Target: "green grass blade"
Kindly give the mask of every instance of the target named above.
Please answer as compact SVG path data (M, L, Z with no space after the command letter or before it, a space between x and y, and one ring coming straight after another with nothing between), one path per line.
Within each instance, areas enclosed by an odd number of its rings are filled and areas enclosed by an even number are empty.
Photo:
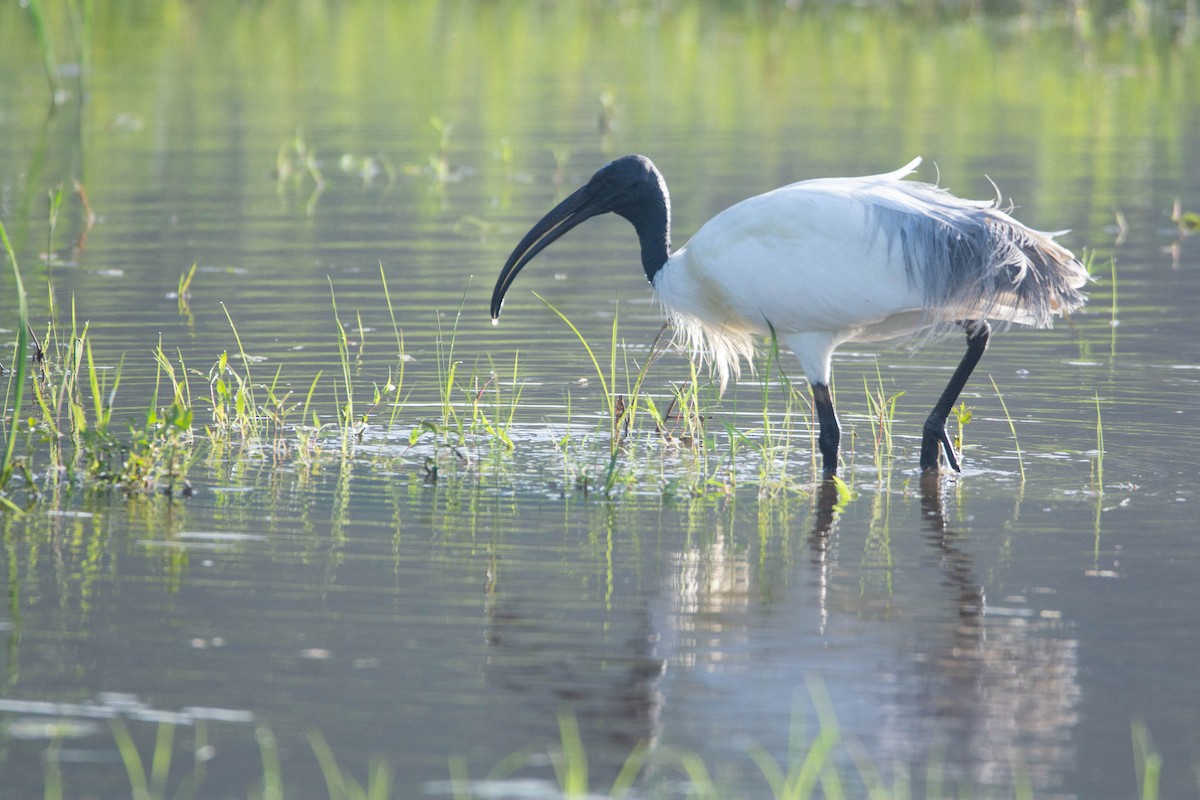
M395 382L395 400L389 420L389 427L394 426L396 417L404 403L403 392L406 364L407 360L405 349L403 332L398 325L382 262L380 262L380 272L385 302L388 311L397 345L397 372Z
M449 758L449 768L452 794L453 800L470 800L470 780L466 760L458 755Z
M307 734L310 745L316 756L326 783L328 794L330 800L343 800L347 797L344 777L331 749L323 735L315 729L310 729Z
M749 748L748 753L751 759L759 769L764 778L767 782L773 797L780 800L785 797L785 788L786 778L778 763L765 748L757 744L755 744Z
M40 0L28 0L27 6L43 62L44 68L51 92L51 102L57 106L62 84L59 79L59 70L41 6Z
M255 416L258 405L255 401L250 366L250 360L246 353L239 333L228 309L222 301L221 306L231 327L242 363L244 374L244 380L238 376L240 386L235 394L235 409L238 421L242 428L243 436L251 435L257 438L259 434Z
M989 379L995 391L1000 403L1014 440L1014 444L1017 453L1019 472L1022 484L1025 482L1026 477L1023 462L1023 457L1016 431L1014 423L1009 413L1003 397L993 377L989 374Z
M1156 750L1145 723L1135 722L1132 727L1132 735L1139 792L1138 796L1140 800L1157 800L1162 762L1161 756Z
M626 426L631 433L634 429L641 390L650 368L662 351L662 338L670 326L669 321L661 326L651 345L650 351L640 368L631 387L627 387L628 400L622 418L617 421L618 428ZM645 397L646 403L652 403L650 397Z
M579 330L569 319L569 318L543 297L534 292L534 296L540 300L564 322L576 336L583 346L592 363L603 392L611 426L611 446L614 451L619 447L618 426L616 407L616 398L612 391L593 349ZM612 354L613 368L615 371L615 346Z
M110 721L110 726L130 783L132 797L140 799L149 797L147 778L142 760L123 720L118 717Z
M173 796L173 800L191 800L196 797L204 780L206 772L205 765L208 759L207 722L202 719L195 720L192 750L193 758L192 771L181 782Z
M616 366L617 359L616 357L618 334L619 308L619 304L614 307L614 315L611 328L610 341L610 349L609 378L608 385L612 387L614 393L617 387ZM612 423L614 436L619 436L619 420L613 419Z
M255 736L259 744L261 757L263 765L262 790L261 800L283 800L284 794L278 748L273 732L268 728L264 726L256 729Z
M534 291L533 295L540 300L568 326L584 347L593 366L611 410L614 402L604 372L600 366L593 350L586 339L570 319L547 300Z
M13 408L12 423L6 427L6 440L2 458L0 458L0 490L4 487L12 476L14 455L18 423L20 419L27 367L28 343L28 307L27 296L21 276L17 260L3 223L0 221L0 237L12 267L15 283L18 308L17 345L14 355L12 404Z
M561 751L552 761L563 795L569 798L585 796L588 792L588 766L586 753L583 746L576 718L571 714L562 712L559 716Z
M1102 424L1101 409L1098 392L1095 394L1096 416L1097 457L1095 462L1096 484L1096 490L1099 495L1104 493L1103 465L1104 457L1104 440Z
M150 786L151 796L160 798L164 795L173 753L174 723L160 722L157 727L156 740L151 765Z
M53 738L46 750L43 757L43 769L44 783L43 800L62 800L64 796L61 760L61 750L62 734L61 730L56 730Z
M391 795L391 788L394 777L394 769L383 759L379 757L373 757L369 764L369 771L367 793L367 800L388 800Z
M720 792L707 767L699 756L694 753L689 752L678 754L678 766L687 777L688 783L689 796L698 798L702 800L718 800Z
M340 413L339 423L343 432L343 448L345 453L349 445L349 439L354 423L354 406L352 373L350 364L349 345L345 327L340 320L332 278L328 278L331 294L331 300L335 322L338 334L338 349L342 372L343 383L345 394L345 403Z
M643 741L637 744L625 761L609 792L609 797L615 800L623 797L628 793L650 754L649 744Z

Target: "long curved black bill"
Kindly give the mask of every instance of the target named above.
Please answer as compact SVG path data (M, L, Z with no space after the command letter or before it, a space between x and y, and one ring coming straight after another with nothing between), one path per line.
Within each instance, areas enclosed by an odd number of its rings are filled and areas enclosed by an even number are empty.
M540 252L567 232L587 219L604 211L598 207L597 198L589 186L585 185L562 201L544 216L524 237L512 252L502 269L494 288L490 310L493 323L498 321L505 294L520 270Z

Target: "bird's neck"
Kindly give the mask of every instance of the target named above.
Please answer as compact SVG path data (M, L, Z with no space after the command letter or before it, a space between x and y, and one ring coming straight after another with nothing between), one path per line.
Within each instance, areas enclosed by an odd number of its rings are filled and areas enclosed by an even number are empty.
M666 188L660 181L661 191L650 194L641 199L629 213L618 212L629 220L634 226L640 241L642 263L647 278L651 283L666 263L670 254L670 203Z

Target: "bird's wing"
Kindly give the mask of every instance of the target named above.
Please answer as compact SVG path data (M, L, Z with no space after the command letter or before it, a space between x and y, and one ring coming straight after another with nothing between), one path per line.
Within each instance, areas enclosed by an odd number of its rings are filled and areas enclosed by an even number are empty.
M849 339L857 329L872 326L894 315L922 310L923 296L907 277L901 252L878 230L867 202L850 191L859 179L825 180L794 184L738 203L707 222L680 253L679 268L669 277L664 303L674 310L684 311L713 324L734 324L762 333L773 327L779 334L823 330Z

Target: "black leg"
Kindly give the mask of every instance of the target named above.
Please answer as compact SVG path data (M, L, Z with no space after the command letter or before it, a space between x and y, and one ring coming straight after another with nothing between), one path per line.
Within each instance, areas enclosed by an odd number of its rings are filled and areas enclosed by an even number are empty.
M986 349L990 334L990 326L986 320L963 322L968 342L967 351L935 406L924 424L920 458L920 466L923 471L938 470L940 451L944 450L950 466L956 471L960 471L958 460L945 429L947 419L963 388Z
M826 476L836 475L840 437L840 428L833 405L828 386L820 383L815 383L810 386L819 423L818 444L823 457L823 471Z

